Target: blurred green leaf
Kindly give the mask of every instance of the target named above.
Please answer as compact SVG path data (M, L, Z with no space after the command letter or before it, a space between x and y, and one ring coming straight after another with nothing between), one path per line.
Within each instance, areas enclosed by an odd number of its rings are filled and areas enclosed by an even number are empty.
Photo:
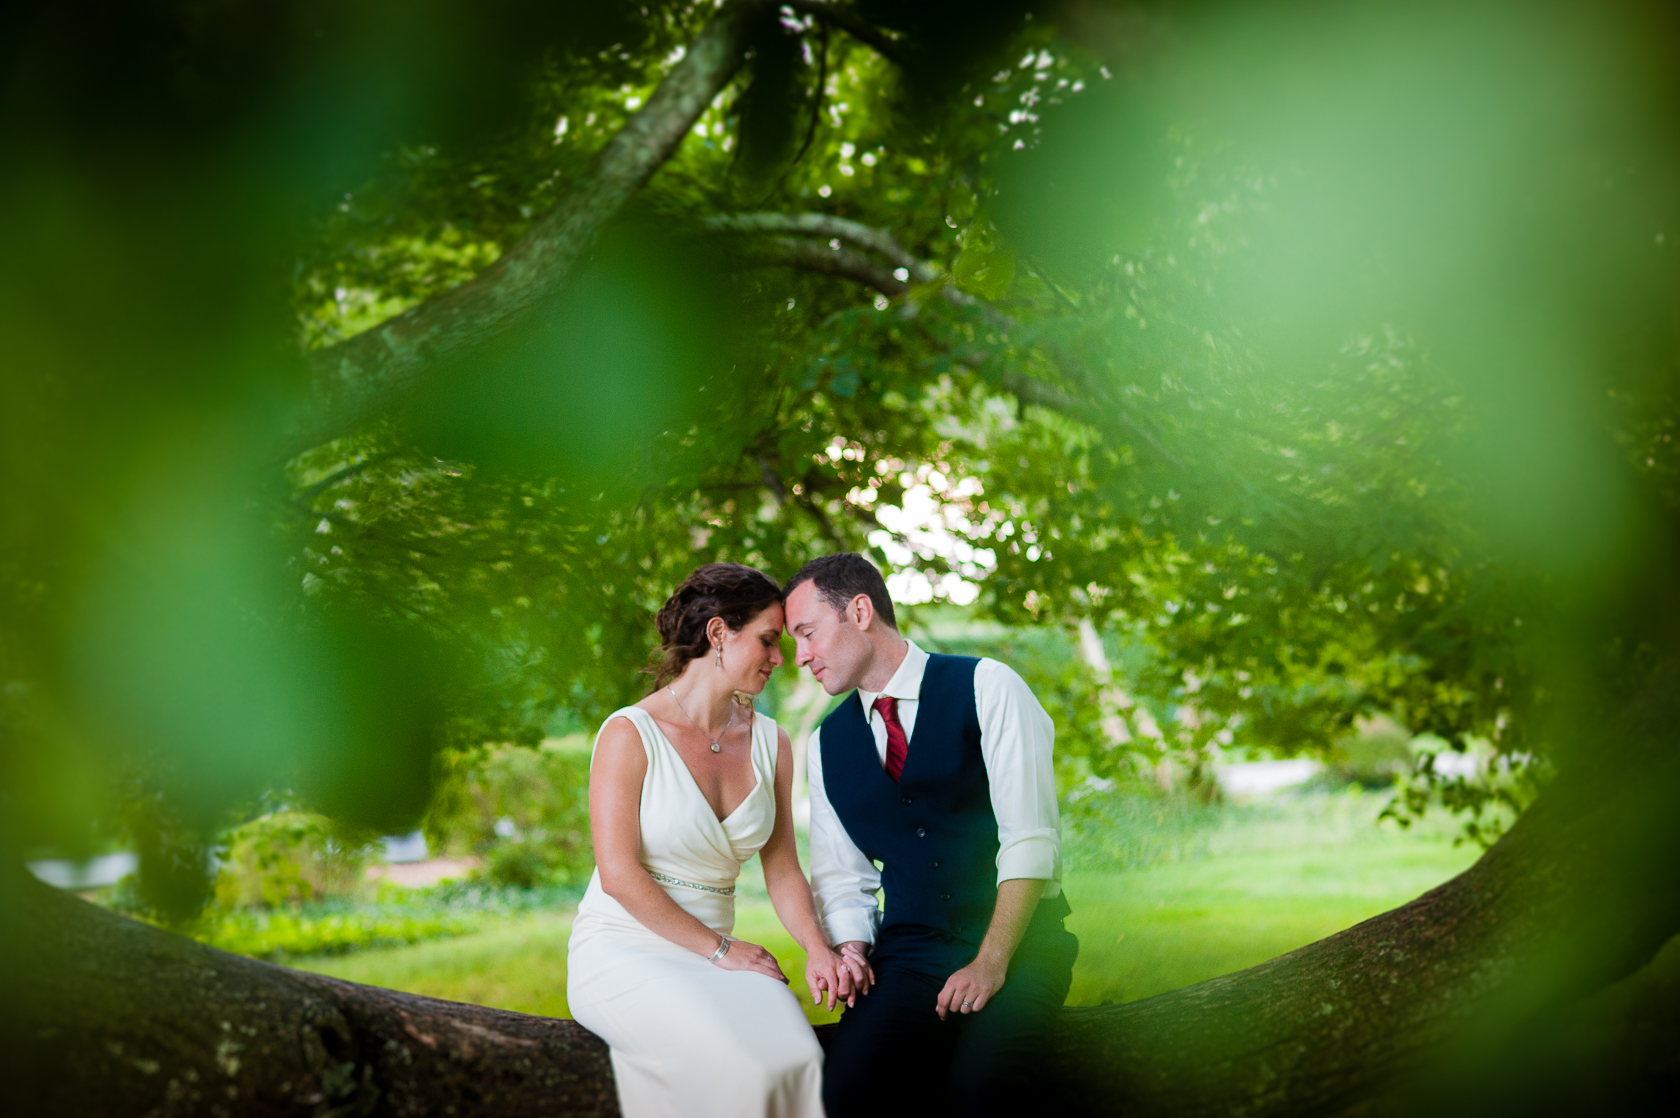
M963 247L952 266L952 276L959 288L967 293L989 301L995 301L1006 296L1014 279L1016 264L1014 253L1001 244L989 226L971 226L965 237Z

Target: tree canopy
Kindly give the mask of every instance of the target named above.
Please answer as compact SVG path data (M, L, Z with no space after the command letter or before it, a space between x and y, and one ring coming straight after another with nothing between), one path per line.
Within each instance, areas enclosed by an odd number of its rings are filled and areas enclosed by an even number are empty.
M680 5L560 7L453 6L111 11L103 41L45 9L28 26L9 81L7 325L5 763L19 840L65 842L83 834L113 770L189 833L276 783L345 815L395 827L423 804L430 754L452 742L531 738L557 708L591 719L637 693L658 600L696 562L730 558L784 573L819 551L858 547L1009 623L1115 626L1152 650L1144 687L1198 711L1154 749L1241 740L1286 751L1323 748L1358 715L1382 711L1452 742L1488 737L1518 765L1550 767L1577 732L1629 701L1670 648L1668 549L1675 510L1673 151L1663 20L1640 6L1523 15L1489 4L1419 19L1351 8L1323 21L1273 8L1242 18L1195 6ZM1065 740L1099 776L1126 762L1106 735ZM903 511L912 503L947 529L930 535Z

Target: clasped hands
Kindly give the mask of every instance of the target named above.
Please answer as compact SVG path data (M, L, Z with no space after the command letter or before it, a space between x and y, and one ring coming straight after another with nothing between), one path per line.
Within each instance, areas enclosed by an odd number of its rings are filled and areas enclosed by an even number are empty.
M814 1004L821 1004L826 1000L826 1008L831 1011L842 1001L849 1007L855 1006L859 994L866 995L874 982L874 975L866 957L867 945L859 941L847 941L831 949L812 952L807 959L806 976Z
M825 999L831 1012L841 1000L849 1007L855 1005L858 994L867 994L874 981L874 976L865 956L865 944L853 941L834 948L822 947L808 955L806 976L814 1004L821 1004ZM759 944L730 937L727 952L711 962L722 969L753 971L785 983L789 981L770 952Z
M859 941L848 941L833 948L812 952L807 959L806 978L814 1005L825 1003L830 1012L842 1001L849 1007L855 1006L858 995L867 995L876 979L866 957L867 945ZM967 1014L980 1011L1004 984L1008 962L998 962L983 951L975 960L950 976L936 1001L936 1012L943 1021L952 1012ZM727 969L751 969L784 982L788 980L767 950L755 944L734 939L729 955L717 963Z

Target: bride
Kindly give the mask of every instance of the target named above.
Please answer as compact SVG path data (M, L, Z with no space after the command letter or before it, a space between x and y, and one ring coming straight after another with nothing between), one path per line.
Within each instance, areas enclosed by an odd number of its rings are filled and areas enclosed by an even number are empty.
M814 1002L854 1002L874 978L862 961L836 953L821 928L797 855L791 812L792 758L788 734L749 705L782 661L783 598L777 582L752 567L717 562L697 569L668 599L655 619L663 643L654 689L646 698L609 716L596 737L588 794L597 867L578 909L569 944L568 1001L575 1018L609 1043L622 1111L627 1117L708 1115L821 1118L821 1050L776 960L764 947L733 938L735 883L743 863L758 853L771 899L781 921L808 953L805 979Z

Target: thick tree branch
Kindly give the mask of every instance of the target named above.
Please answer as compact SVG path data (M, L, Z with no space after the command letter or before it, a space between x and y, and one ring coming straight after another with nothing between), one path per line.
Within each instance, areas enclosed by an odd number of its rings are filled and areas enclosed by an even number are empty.
M758 212L716 215L703 224L713 231L740 234L792 234L842 241L874 253L907 270L913 283L930 283L942 274L934 264L918 259L886 231L831 214ZM1091 401L1082 401L1059 388L1020 372L1008 371L997 383L1026 406L1040 406L1093 426L1114 428L1140 441L1154 456L1174 466L1183 465L1130 412L1104 397L1088 371L1060 347L1049 345L1052 356L1086 391ZM749 258L762 265L795 267L854 280L895 299L909 290L910 285L859 252L786 236L774 236L758 245ZM1016 325L1009 315L947 283L942 289L943 296L957 305L978 307L987 324L1002 331ZM953 354L962 365L978 369L973 363Z
M914 282L929 283L941 275L936 265L917 259L885 231L833 215L817 213L790 214L769 212L718 215L704 222L713 231L746 234L793 233L842 240L874 252L908 270ZM789 266L855 280L893 299L907 292L911 286L863 254L807 240L775 236L761 243L751 255L753 262L769 266ZM997 382L1025 405L1040 406L1093 426L1104 426L1103 413L1058 388L1021 372L1009 371ZM1010 316L946 283L942 290L944 297L961 306L978 306L989 325L1006 330L1015 325ZM1154 452L1171 462L1172 458L1149 433L1137 425L1129 415L1121 410L1118 423L1143 439ZM978 366L953 353L959 363L978 372ZM1058 349L1055 356L1066 359Z
M913 282L929 283L942 274L936 266L913 255L884 230L830 214L761 212L718 215L703 223L714 231L747 234L796 234L841 240L876 253L908 271ZM893 298L907 291L909 286L856 252L778 236L758 255L761 263L798 267L852 279ZM1089 423L1101 422L1095 413L1062 390L1022 373L1008 372L1000 385L1027 404L1044 407ZM1009 316L947 283L942 290L945 297L961 306L979 306L989 325L1006 330L1015 324ZM1137 431L1158 454L1167 454L1146 431ZM1134 427L1129 416L1122 416L1127 425ZM1058 349L1057 358L1066 358Z
M789 238L773 238L753 247L747 258L752 263L768 266L789 266L850 279L871 287L890 298L901 295L909 290L909 284L896 278L887 267L862 254L843 247L836 249L819 242Z
M853 38L868 46L881 56L900 66L907 64L902 45L843 5L823 0L792 0L784 5L799 14L809 15L831 26L844 31Z
M0 899L14 906L0 916L4 928L6 1019L0 1030L8 1061L0 1083L0 1113L114 1117L130 1115L309 1115L330 1118L377 1115L561 1115L615 1118L619 1112L606 1045L575 1022L543 1019L361 986L227 954L106 911L22 877L21 865L0 865Z
M790 234L813 237L838 239L877 254L909 272L912 281L920 283L930 282L938 277L939 269L905 249L886 231L831 214L759 212L719 215L705 220L705 226L715 231L748 234Z
M402 314L310 357L315 394L289 431L282 451L290 455L336 436L376 414L433 370L508 329L546 298L555 293L607 223L673 153L699 117L742 65L748 22L768 7L766 0L730 0L722 6L648 100L594 158L561 199L491 266L472 280L433 297Z

